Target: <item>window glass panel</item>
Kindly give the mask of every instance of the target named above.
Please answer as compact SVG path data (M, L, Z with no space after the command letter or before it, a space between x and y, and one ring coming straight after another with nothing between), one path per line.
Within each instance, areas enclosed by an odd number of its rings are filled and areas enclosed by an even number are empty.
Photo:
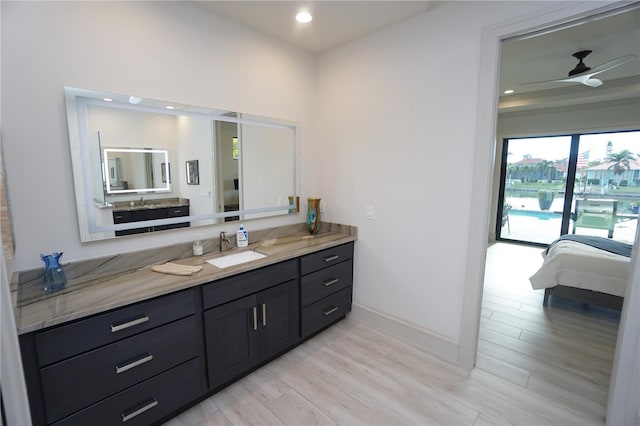
M507 162L504 186L504 205L500 238L548 244L560 236L571 140L571 136L560 136L556 137L548 137L513 139L507 141Z
M640 150L640 132L635 131L584 135L580 136L579 150L569 232L584 235L595 235L633 243L635 235L640 204L640 182L639 178L640 164L638 157Z

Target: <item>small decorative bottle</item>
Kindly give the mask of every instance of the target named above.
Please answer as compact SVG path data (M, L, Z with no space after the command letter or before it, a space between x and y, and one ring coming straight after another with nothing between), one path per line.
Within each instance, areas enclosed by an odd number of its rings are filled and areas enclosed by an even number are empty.
M320 198L308 198L308 202L307 219L306 223L308 230L312 235L318 233L320 226Z
M63 253L64 252L59 253L55 252L50 255L45 255L41 254L41 258L45 264L43 287L45 292L50 293L61 289L65 287L67 283L67 278L60 263L60 259Z

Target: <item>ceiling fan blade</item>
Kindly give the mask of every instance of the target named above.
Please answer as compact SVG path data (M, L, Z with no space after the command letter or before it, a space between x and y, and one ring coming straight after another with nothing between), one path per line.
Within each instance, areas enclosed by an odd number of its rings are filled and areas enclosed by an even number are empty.
M591 76L608 70L616 67L633 60L637 58L635 55L627 55L622 57L609 61L591 69L589 72L584 74Z
M584 84L591 87L599 87L604 83L596 78L591 77L595 75L619 66L633 60L638 58L634 55L625 55L625 56L609 61L589 70L590 71L571 77L562 79L543 81L528 83L523 83L523 85L555 82L574 83Z
M592 73L588 73L590 74L586 74L579 76L573 77L565 79L554 80L551 82L559 82L578 83L586 85L592 87L600 87L603 83L602 81L596 78L591 77Z

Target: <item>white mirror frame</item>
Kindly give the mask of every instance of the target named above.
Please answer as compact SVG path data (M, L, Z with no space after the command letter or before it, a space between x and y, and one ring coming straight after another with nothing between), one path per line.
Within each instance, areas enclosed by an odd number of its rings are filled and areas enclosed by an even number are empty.
M186 221L194 222L235 216L256 215L263 217L265 213L286 214L295 209L295 204L276 205L250 209L145 221L119 224L98 224L95 212L96 203L92 191L91 172L85 168L90 162L88 142L88 105L107 105L113 107L171 115L185 115L213 120L275 128L289 129L293 136L293 142L291 162L293 177L291 184L292 196L298 196L298 124L289 121L253 116L244 116L239 112L237 117L226 115L227 111L222 111L211 108L197 107L186 107L182 109L169 110L163 107L137 104L121 105L103 100L115 96L112 94L70 87L64 87L65 98L74 181L78 219L81 241L87 242L110 238L102 235L115 231L139 228L141 226L155 226L182 223ZM167 101L149 100L158 105L166 105ZM112 206L105 202L103 208Z

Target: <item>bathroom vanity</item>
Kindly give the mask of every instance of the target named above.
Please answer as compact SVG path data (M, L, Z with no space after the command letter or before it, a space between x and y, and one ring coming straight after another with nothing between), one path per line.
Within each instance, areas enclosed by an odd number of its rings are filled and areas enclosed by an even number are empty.
M202 257L180 259L182 264L202 265L203 269L192 276L165 275L143 268L94 279L78 278L78 289L74 290L73 279L65 293L30 300L17 308L21 348L34 424L76 425L155 424L166 420L283 353L344 317L351 310L355 227L346 233L330 231L311 237L302 233L253 243L249 248L268 256L220 270L205 261L227 253L211 253Z
M169 198L167 199L153 199L141 202L115 202L112 212L113 223L118 224L136 222L142 222L161 219L190 216L189 199L177 198ZM180 223L150 226L144 226L137 228L115 231L115 236L120 236L159 231L163 230L181 228L190 226L190 221Z

